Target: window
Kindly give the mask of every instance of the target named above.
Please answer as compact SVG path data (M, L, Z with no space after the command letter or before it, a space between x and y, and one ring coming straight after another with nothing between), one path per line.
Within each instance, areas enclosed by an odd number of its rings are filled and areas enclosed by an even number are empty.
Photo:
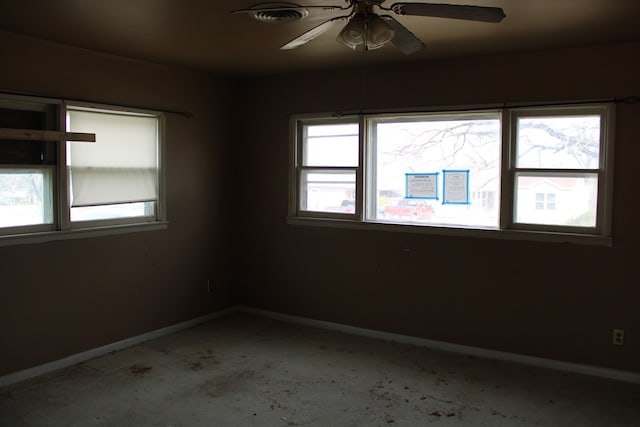
M46 168L2 168L0 170L0 227L7 228L26 226L48 225L53 223L52 201L52 172Z
M468 193L499 191L500 173L500 114L496 112L485 113L451 114L428 114L408 116L375 116L368 120L371 131L368 145L371 160L375 162L375 168L371 174L367 193L370 204L367 216L369 220L385 222L421 224L487 227L498 227L499 207L474 203L468 198ZM456 175L465 191L456 200L445 198L445 192L452 193L455 184L451 181L450 177ZM419 211L406 209L407 198L419 203ZM423 188L423 192L411 194L408 188L413 184ZM389 197L380 195L391 192L399 196ZM450 176L452 170L465 173Z
M495 197L496 191L477 191L473 193L473 203L476 203L478 207L485 209L494 209L495 205Z
M612 164L611 105L595 104L525 108L507 108L482 111L360 115L354 118L342 117L297 116L292 119L294 134L292 145L290 222L322 219L318 224L341 226L349 224L379 229L408 226L402 231L450 233L496 232L508 238L535 238L536 234L565 241L568 235L576 241L607 241L610 237L610 224Z
M55 143L40 141L18 141L3 138L0 142L0 230L17 230L24 227L42 231L51 229L53 222L53 209L52 200L54 189L56 154ZM47 105L38 105L22 102L14 102L10 105L0 102L0 128L17 129L28 129L45 131L55 129L56 123L55 108Z
M308 126L301 127L301 141L299 177L300 185L299 191L300 209L301 214L313 213L314 215L355 213L355 202L357 175L360 175L359 160L359 128L358 123L341 122L333 123L328 123L320 121Z
M69 174L70 200L70 218L71 222L128 218L155 218L155 207L158 196L158 118L152 115L148 115L73 107L68 107L67 112L67 128L73 132L95 132L98 143L94 144L72 143L67 144L67 162Z
M535 196L536 200L535 201L535 210L555 210L555 193L536 193Z
M107 106L98 107L21 97L0 98L0 127L5 131L0 142L0 244L36 236L41 240L53 240L74 231L109 230L116 232L118 226L127 226L126 230L132 230L131 226L162 224L164 217L162 194L161 149L163 118L159 113L144 111L133 111ZM62 135L67 132L95 134L95 142L64 141L64 136L51 138L51 134ZM10 133L17 129L26 129L27 138ZM29 137L35 131L46 131L35 137Z
M604 188L606 169L604 163L607 150L602 148L606 138L604 134L606 115L605 109L584 109L530 110L516 111L513 115L513 162L515 198L514 223L535 229L566 230L582 228L582 232L595 233L604 214L598 215L598 209L603 207L604 199L598 195ZM531 196L535 197L535 209L531 209Z

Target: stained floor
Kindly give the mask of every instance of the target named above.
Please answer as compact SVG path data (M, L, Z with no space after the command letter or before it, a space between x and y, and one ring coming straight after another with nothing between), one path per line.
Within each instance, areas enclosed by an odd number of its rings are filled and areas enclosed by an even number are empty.
M0 426L120 426L192 427L268 426L487 426L640 427L640 385L452 354L239 314L235 314L188 330L0 390Z

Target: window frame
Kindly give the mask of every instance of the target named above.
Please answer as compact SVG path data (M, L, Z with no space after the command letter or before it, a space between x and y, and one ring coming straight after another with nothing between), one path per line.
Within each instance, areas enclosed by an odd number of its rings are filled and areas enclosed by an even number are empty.
M290 116L289 205L287 223L293 225L347 228L440 235L556 242L612 246L611 221L613 186L613 169L615 104L611 102L574 103L528 106L468 108L457 107L439 110L376 112L339 116L335 114L303 114ZM498 112L501 119L499 191L494 201L499 211L499 224L497 228L486 228L474 226L449 226L429 224L412 224L375 220L372 215L375 211L375 202L371 196L375 190L376 165L373 153L375 149L374 142L367 141L372 132L372 126L376 118L424 115L449 115L453 116L474 113ZM598 169L559 169L564 172L576 174L585 173L596 174L598 181L596 227L563 226L517 223L515 215L516 187L516 173L530 169L516 168L517 118L529 115L535 117L564 116L573 115L600 115L600 147ZM355 214L302 212L299 208L299 185L300 151L303 143L301 129L305 125L336 123L338 119L343 122L359 123L360 158L359 173L356 177L356 210Z
M52 108L57 117L54 118L57 130L67 131L66 118L68 109L93 109L156 118L158 125L157 154L157 179L158 191L154 215L78 221L71 221L69 166L67 160L68 144L81 142L58 141L55 149L57 156L55 165L0 165L0 169L42 169L46 168L51 170L52 182L52 210L53 220L52 224L5 227L0 229L0 246L6 246L118 234L163 229L167 228L165 186L165 114L158 111L98 103L67 101L37 97L3 94L0 98L1 103L8 108L23 109L27 106L33 106L34 112Z
M511 205L507 225L509 229L537 232L573 235L591 235L606 238L611 238L611 218L613 187L613 159L615 108L614 103L599 103L597 104L541 106L511 109L508 116L509 136L509 158L507 162L508 166ZM517 164L518 119L533 117L563 117L571 115L598 115L600 119L600 142L598 167L594 169L538 168L519 168ZM516 207L514 203L516 199L515 181L517 173L526 173L531 175L572 177L588 175L596 175L598 180L596 222L595 227L564 226L522 223L516 222Z
M294 140L301 143L295 143L291 152L291 161L297 166L289 171L292 176L289 181L294 185L290 193L290 216L305 218L318 218L352 220L361 220L363 216L362 206L363 194L363 151L362 131L358 136L358 166L305 166L304 161L304 137L305 127L292 122L292 130L295 134ZM355 209L353 213L340 213L308 210L300 208L300 203L303 198L302 193L303 173L307 171L348 172L354 171L355 177ZM324 115L314 115L305 117L305 124L320 125L345 124L357 124L361 129L362 121L351 118L329 118Z
M64 195L66 199L61 206L66 206L65 215L60 217L65 227L69 229L81 229L102 226L113 226L154 222L164 219L165 213L163 170L163 155L162 151L165 125L165 119L164 114L145 110L110 106L102 104L75 102L65 102L62 106L61 120L65 121L60 125L66 127L66 116L69 109L80 111L84 110L120 114L128 116L153 117L157 119L158 127L157 154L157 167L156 178L158 185L158 199L155 203L155 211L153 215L148 215L133 217L76 221L71 220L71 209L69 197L71 191L69 179L69 168L67 156L69 145L78 142L68 142L60 145L59 149L66 151L59 156L64 155L65 169L64 178L66 191Z
M55 231L57 224L57 208L54 201L57 199L58 189L57 183L59 174L57 163L58 159L56 159L56 164L49 164L45 163L39 164L0 164L0 170L8 169L9 170L32 170L49 171L51 190L51 197L52 201L51 212L53 219L51 223L34 224L13 226L0 228L0 246L7 237L32 233L46 233ZM0 104L4 109L17 110L31 112L40 112L45 114L45 121L44 130L56 130L59 119L59 107L63 103L37 97L13 96L2 96L0 99ZM54 150L57 154L58 147L56 146Z

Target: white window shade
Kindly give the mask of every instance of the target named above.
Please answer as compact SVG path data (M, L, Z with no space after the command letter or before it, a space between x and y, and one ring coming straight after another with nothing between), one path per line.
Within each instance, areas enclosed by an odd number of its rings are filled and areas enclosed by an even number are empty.
M91 206L137 202L156 201L158 196L158 118L152 116L84 109L80 110L69 109L67 113L68 129L72 132L88 132L96 134L96 143L69 143L68 160L72 193L72 207Z

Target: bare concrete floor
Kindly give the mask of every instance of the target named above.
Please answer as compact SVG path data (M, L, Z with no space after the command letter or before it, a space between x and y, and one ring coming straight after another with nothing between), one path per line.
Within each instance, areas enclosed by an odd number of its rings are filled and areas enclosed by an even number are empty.
M0 426L14 427L27 426L223 426L536 426L587 427L640 426L640 385L624 383L445 353L242 315L234 315L39 378L0 390Z

